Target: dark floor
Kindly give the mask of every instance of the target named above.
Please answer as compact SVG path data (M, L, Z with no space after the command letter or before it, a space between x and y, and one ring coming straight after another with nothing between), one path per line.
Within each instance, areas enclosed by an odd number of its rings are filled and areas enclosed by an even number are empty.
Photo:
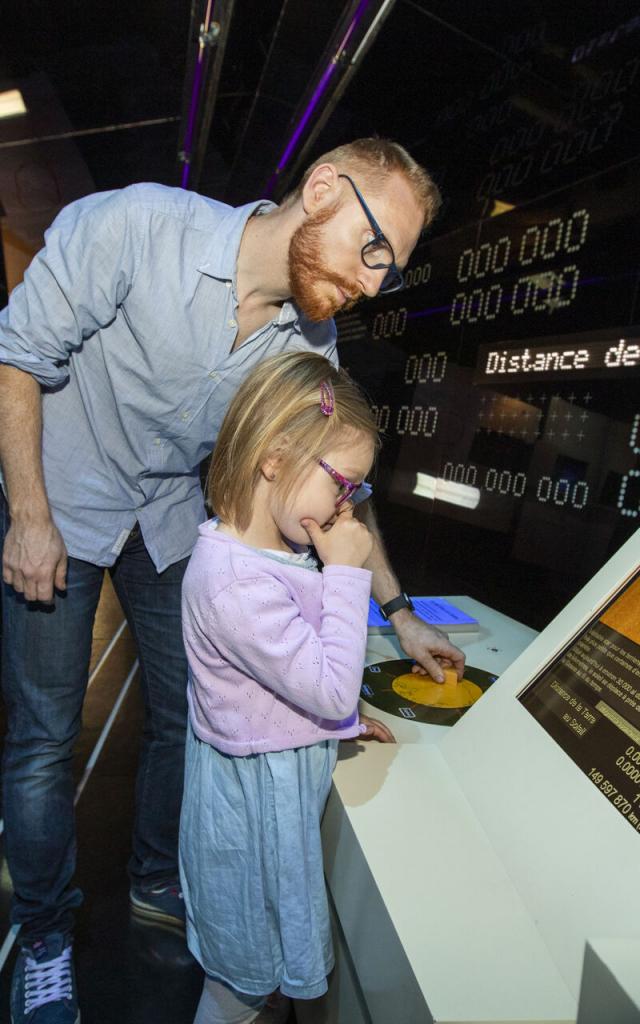
M126 867L132 818L134 779L142 711L135 675L77 802L78 845L78 880L86 896L78 917L75 952L83 1024L191 1024L201 989L201 971L186 949L184 938L174 932L140 924L129 917ZM135 650L127 630L123 631L90 686L85 703L82 734L77 748L75 767L77 782L81 781L89 761L134 664ZM0 836L0 951L0 1022L9 1021L9 985L15 957L15 942L5 959L12 936L9 922L10 884ZM118 629L123 617L109 582L105 583L94 635L92 671ZM4 710L0 704L0 746L4 735Z

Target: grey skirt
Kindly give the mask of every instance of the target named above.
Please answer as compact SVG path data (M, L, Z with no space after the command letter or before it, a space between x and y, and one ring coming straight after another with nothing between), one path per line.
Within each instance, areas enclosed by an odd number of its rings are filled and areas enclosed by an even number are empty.
M328 795L337 754L337 739L291 750L238 757L225 755L198 739L189 727L185 771L185 786L180 829L180 870L187 915L187 939L190 950L208 974L244 993L261 996L277 989L294 998L314 998L326 992L326 976L334 965L320 841L320 821Z

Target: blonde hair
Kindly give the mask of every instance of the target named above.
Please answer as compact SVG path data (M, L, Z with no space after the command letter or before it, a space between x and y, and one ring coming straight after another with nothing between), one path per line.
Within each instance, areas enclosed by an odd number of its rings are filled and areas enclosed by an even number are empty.
M340 146L318 157L305 172L298 186L283 201L283 205L294 202L300 198L305 185L314 169L324 163L333 163L341 170L352 171L357 183L364 181L368 191L379 194L383 191L384 185L389 176L395 173L401 174L410 185L423 212L423 228L428 227L436 217L442 202L439 189L427 171L398 143L388 139L372 137L357 140Z
M345 371L336 368L325 358L314 353L294 352L277 355L262 362L247 376L229 406L219 433L208 474L206 487L209 504L223 521L237 529L246 529L251 519L254 492L260 477L262 464L269 455L277 452L282 458L278 486L283 494L334 445L346 427L364 433L373 441L376 451L380 445L378 429L366 399ZM325 381L331 385L334 397L334 411L330 416L321 411L321 386Z

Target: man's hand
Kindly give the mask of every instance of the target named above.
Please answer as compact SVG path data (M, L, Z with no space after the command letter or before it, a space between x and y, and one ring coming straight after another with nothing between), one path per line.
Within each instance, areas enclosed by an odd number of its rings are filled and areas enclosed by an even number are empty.
M12 521L4 543L3 558L3 580L29 601L52 603L54 589L64 590L66 586L67 552L61 535L51 519L42 520L38 519L26 522Z
M439 683L444 681L443 667L452 667L456 669L458 679L462 678L465 662L465 656L462 651L451 643L445 633L435 627L430 626L407 609L402 609L390 617L401 646L406 654L417 662L411 670L419 674L428 674Z

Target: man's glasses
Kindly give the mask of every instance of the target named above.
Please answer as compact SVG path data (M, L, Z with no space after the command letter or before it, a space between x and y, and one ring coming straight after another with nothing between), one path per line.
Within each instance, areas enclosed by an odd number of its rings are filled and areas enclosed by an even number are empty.
M332 478L340 488L335 508L338 508L351 498L356 491L362 486L362 482L354 483L348 480L341 474L323 460L319 459L319 464Z
M392 246L387 240L357 187L351 177L345 174L337 175L349 181L370 224L374 237L362 247L361 254L362 261L368 268L376 270L383 269L388 270L379 289L380 294L394 292L404 287L404 278L402 273L396 265L394 252Z

